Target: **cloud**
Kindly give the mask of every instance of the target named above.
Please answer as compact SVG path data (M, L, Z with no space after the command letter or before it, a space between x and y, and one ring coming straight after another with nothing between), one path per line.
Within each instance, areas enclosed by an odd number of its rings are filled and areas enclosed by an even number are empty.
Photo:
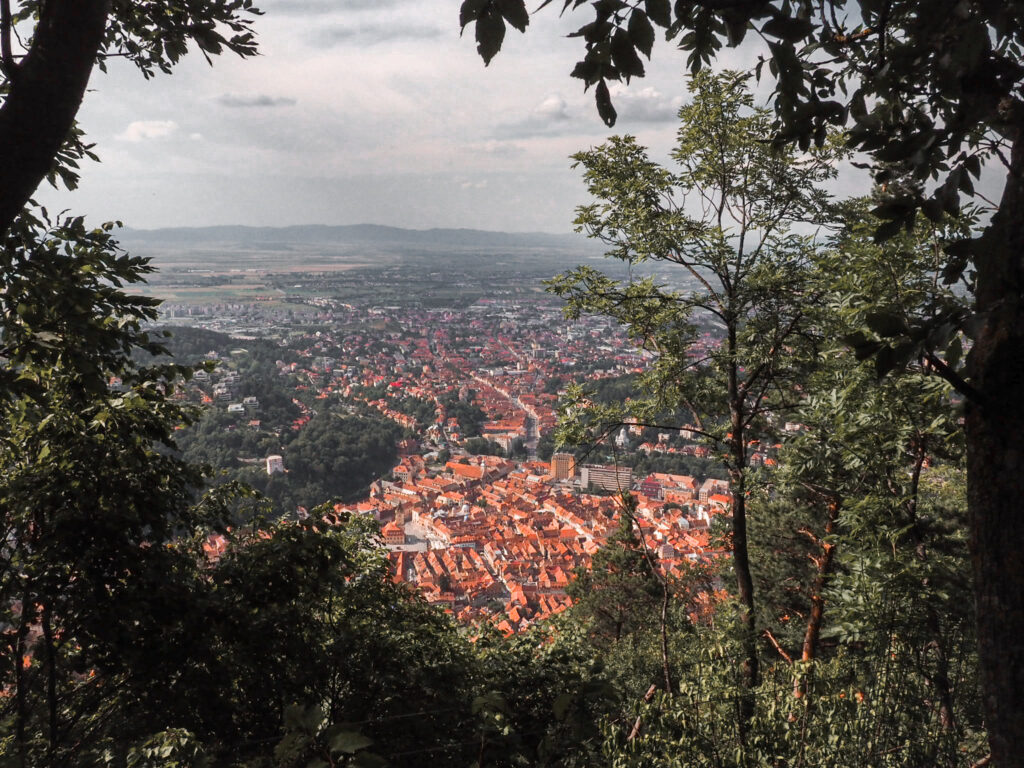
M275 16L280 15L319 15L335 13L339 10L339 4L337 0L265 0L259 4L262 9ZM400 5L410 0L345 0L344 11L379 10Z
M418 39L422 40L439 38L446 32L436 27L420 25L412 26L389 26L373 24L371 25L327 27L319 30L312 35L312 42L319 47L328 48L349 44L368 46L399 40Z
M679 108L683 105L683 96L667 97L655 88L650 86L639 89L618 86L612 89L612 100L622 120L650 123L659 122L670 122L676 120Z
M486 141L466 145L466 149L475 153L498 158L514 158L523 155L525 151L522 147L514 143L491 139Z
M289 97L275 97L264 94L238 94L226 93L215 99L220 105L231 108L269 107L292 106L296 104L296 99Z
M560 93L553 93L548 95L536 106L531 110L527 117L519 120L503 123L496 126L495 133L498 137L507 138L523 138L544 135L556 135L573 130L572 119L567 102Z
M136 143L144 141L169 137L177 131L178 127L176 122L169 120L150 120L146 121L133 121L121 132L115 135L116 140Z
M543 120L560 121L569 119L568 106L565 100L561 95L556 93L548 96L534 109L532 115L539 120Z

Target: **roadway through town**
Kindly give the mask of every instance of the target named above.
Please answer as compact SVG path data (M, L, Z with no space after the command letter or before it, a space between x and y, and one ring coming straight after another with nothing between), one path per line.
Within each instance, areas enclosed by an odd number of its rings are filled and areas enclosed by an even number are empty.
M525 418L526 438L524 442L529 460L536 460L537 456L536 451L539 440L538 421L536 413L533 408L525 404L518 398L514 397L504 390L495 385L492 381L474 373L471 377L479 383L488 386L506 399L513 405L524 412Z

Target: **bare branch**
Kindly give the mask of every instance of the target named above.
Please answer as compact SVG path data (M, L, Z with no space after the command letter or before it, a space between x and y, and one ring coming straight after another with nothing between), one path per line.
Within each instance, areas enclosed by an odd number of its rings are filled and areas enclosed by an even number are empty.
M782 647L769 629L765 629L762 634L770 643L773 647L786 662L791 665L793 664L793 659Z
M627 738L627 742L633 741L641 732L642 724L642 714L638 714L630 733ZM643 703L648 703L653 697L658 686L652 684L642 699Z
M985 406L987 399L984 394L964 379L947 364L931 351L925 351L925 359L938 375L952 385L954 389L975 404Z

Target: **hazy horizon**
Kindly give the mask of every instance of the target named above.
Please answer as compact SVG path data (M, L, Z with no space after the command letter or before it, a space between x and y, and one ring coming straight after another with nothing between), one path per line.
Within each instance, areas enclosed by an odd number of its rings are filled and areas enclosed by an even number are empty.
M508 232L570 233L575 207L587 197L579 171L571 168L570 154L600 143L613 133L635 134L665 161L676 131L676 113L686 97L685 56L666 43L657 44L645 78L613 89L620 118L614 131L607 130L595 111L593 95L569 74L583 49L578 40L563 37L582 21L578 15L561 18L553 6L533 15L525 36L509 28L502 51L486 68L477 53L472 29L459 36L459 0L386 0L340 3L317 0L267 0L257 3L266 13L254 22L262 55L247 61L225 54L208 66L195 51L172 74L147 81L124 60L109 60L109 73L94 72L78 120L102 161L83 163L80 189L70 192L40 188L37 199L52 210L67 209L95 220L119 220L136 229L220 225L344 225L368 222L412 228L470 228ZM752 66L753 56L728 50L718 62L723 66Z

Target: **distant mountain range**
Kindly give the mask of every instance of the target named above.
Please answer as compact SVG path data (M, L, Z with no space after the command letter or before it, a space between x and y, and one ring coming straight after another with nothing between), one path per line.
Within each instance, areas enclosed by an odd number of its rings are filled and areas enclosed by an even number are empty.
M376 244L468 248L586 248L594 246L585 237L575 234L524 233L495 232L472 229L435 229L418 230L371 224L337 226L325 225L305 225L281 227L224 226L167 228L147 230L127 229L118 232L117 238L125 243L141 242L171 246L175 244L226 243L254 246L269 246L288 243Z

